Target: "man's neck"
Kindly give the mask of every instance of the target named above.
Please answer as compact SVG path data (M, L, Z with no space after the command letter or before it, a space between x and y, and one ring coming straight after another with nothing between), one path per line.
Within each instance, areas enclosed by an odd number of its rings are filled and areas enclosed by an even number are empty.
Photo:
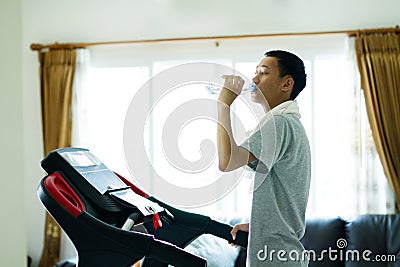
M267 103L264 105L262 105L265 112L266 113L273 109L274 108L282 103L291 100L287 98L283 98L285 99L281 99L275 102L271 101L271 103Z

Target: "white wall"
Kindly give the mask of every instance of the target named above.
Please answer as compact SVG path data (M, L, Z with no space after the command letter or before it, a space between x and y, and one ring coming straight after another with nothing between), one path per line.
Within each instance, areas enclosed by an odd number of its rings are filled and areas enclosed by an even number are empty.
M22 72L22 34L21 1L17 0L2 0L0 3L0 34L1 38L0 47L0 88L1 92L0 103L0 120L1 124L0 139L0 145L1 149L0 158L0 165L1 169L0 180L0 211L1 215L0 236L0 266L26 266L26 224L27 218L25 212L24 174L23 169L24 164L23 149L23 107Z
M15 161L8 169L8 174L15 177L13 184L22 184L21 175L25 177L26 200L27 208L26 218L28 236L27 247L29 255L34 256L34 267L41 255L44 224L44 211L36 196L36 188L43 174L38 163L43 155L41 133L40 107L37 54L29 50L29 44L34 43L111 41L179 37L246 34L292 32L325 31L387 27L392 27L400 23L398 12L400 8L400 1L394 0L367 1L363 0L338 0L334 1L322 0L254 0L246 1L228 0L218 1L208 0L198 1L156 0L141 1L135 0L96 1L92 0L72 0L68 1L54 0L22 0L22 30L23 94L19 91L21 83L20 76L8 77L16 90L7 89L6 93L13 92L11 100L15 104L2 107L3 125L16 124L16 133L7 130L5 137L10 143L17 143L18 149L11 154ZM18 15L4 27L2 22L0 28L15 30L10 36L18 41L21 22ZM22 58L16 48L10 44L11 54L7 54L0 63L1 69L5 68L13 58ZM24 162L24 170L18 170L18 175L11 170ZM13 6L19 16L18 1ZM15 113L10 116L6 115L11 107ZM21 153L21 139L24 145L24 154ZM21 66L17 64L14 68L18 73ZM2 229L6 222L2 221ZM264 50L261 46L260 53ZM8 0L7 3L15 2Z

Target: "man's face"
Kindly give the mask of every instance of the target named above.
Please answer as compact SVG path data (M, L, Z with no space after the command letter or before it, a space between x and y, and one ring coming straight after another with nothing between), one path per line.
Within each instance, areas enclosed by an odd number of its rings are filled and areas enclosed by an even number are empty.
M257 86L259 90L252 92L252 101L262 104L262 105L275 103L276 99L279 99L284 80L280 75L278 64L278 61L276 57L264 57L260 62L256 68L255 75L252 80Z

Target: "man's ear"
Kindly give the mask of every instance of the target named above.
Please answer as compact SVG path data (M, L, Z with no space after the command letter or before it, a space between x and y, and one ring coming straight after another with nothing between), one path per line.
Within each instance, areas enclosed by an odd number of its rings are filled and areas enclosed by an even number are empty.
M294 83L294 79L290 76L289 76L285 78L284 83L282 87L282 91L287 92L287 91L291 91L293 89Z

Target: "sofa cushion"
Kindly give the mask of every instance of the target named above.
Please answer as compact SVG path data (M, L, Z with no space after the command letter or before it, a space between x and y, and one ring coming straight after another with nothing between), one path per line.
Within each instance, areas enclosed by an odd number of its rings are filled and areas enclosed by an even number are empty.
M234 266L240 252L240 248L233 247L225 240L215 236L208 234L203 234L196 239L184 248L184 250L190 252L207 260L207 266L212 267L230 267ZM235 216L231 215L233 216L220 217L215 220L232 225L243 222L247 222L249 220L245 217Z
M338 241L345 239L345 221L338 217L334 218L317 218L307 219L306 224L306 231L301 241L306 250L308 251L310 260L309 267L331 267L338 266L342 267L345 265L341 262L339 257L335 257L334 253L329 253L330 250L337 250L340 254L340 250L337 245Z
M230 267L234 266L237 257L239 253L239 249L229 245L227 241L218 237L208 234L203 234L196 239L187 246L184 250L206 259L207 261L207 266L212 267Z
M355 218L348 223L347 222L346 228L348 245L346 248L345 267L373 267L400 266L400 215L363 215Z

